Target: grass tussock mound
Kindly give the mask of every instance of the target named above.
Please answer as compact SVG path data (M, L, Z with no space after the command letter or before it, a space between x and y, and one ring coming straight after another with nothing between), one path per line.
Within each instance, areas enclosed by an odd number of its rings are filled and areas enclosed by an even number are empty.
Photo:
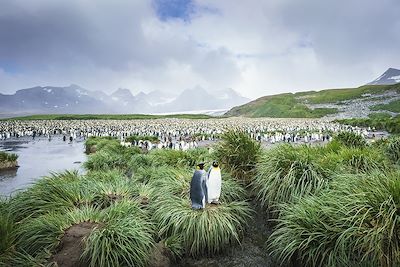
M372 171L379 170L384 171L388 169L390 165L388 158L379 150L369 147L367 148L344 148L338 152L338 156L343 170L347 172L358 173L358 172L365 173L374 172Z
M50 213L25 222L21 226L17 233L18 238L17 247L23 251L34 257L42 256L37 252L46 252L46 256L43 260L49 259L52 260L59 258L54 255L59 255L60 248L60 241L71 229L71 227L82 228L82 224L87 223L91 223L93 227L87 230L80 241L83 242L82 253L74 254L76 258L70 260L77 261L85 263L89 266L119 266L123 265L136 266L144 266L148 259L150 251L154 243L152 237L153 232L152 225L147 222L143 213L135 202L124 201L116 203L104 210L99 210L95 208L87 206L76 209L63 214L59 213Z
M384 146L384 150L386 154L390 159L393 163L398 164L400 163L400 136L396 136L388 139L385 148Z
M256 169L256 174L251 185L258 199L262 205L267 206L272 210L278 210L280 204L296 201L300 198L317 192L326 187L330 180L335 164L330 164L330 160L326 160L324 155L321 156L321 149L317 148L313 148L306 146L294 147L290 145L281 145L264 153L259 162Z
M221 142L217 146L215 152L215 156L219 159L222 166L230 171L231 175L239 181L246 184L250 182L252 176L261 151L261 145L257 142L250 138L250 137L247 133L240 131L228 131L222 135Z
M349 132L345 131L347 132L342 132L338 134L335 138L335 140L346 147L355 148L363 148L367 146L367 143L364 137L360 135L353 132Z
M271 248L276 256L285 262L293 258L301 260L304 264L314 266L398 266L400 262L399 220L400 188L400 174L399 171L387 174L380 172L359 175L351 174L344 175L333 182L331 188L317 195L301 199L297 204L287 205L283 208L277 229L271 237Z
M235 201L221 205L209 205L203 211L199 211L191 209L190 203L187 199L183 199L178 197L168 197L154 203L154 217L157 223L159 231L159 236L167 238L177 236L182 238L183 245L187 253L192 256L209 255L214 255L232 245L239 243L246 221L251 217L251 210L248 204L242 201Z

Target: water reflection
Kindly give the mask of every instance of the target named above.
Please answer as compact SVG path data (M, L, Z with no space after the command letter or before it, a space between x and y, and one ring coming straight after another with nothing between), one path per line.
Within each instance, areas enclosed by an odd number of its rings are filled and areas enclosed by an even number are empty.
M58 171L77 169L83 173L82 163L87 159L84 153L84 140L76 140L72 142L63 141L61 137L53 137L51 141L46 138L37 138L34 140L30 138L0 141L0 150L12 152L19 155L18 161L19 169L0 171L0 195L7 196L19 189L23 189L29 186L36 180L53 172L60 172Z

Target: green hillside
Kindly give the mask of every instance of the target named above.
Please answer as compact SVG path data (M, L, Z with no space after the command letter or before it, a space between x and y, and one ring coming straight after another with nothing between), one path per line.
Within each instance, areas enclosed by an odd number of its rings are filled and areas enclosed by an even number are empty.
M394 100L387 104L380 105L376 105L372 107L371 106L371 110L385 110L393 112L400 113L400 100Z
M393 85L369 85L356 88L335 89L331 89L319 91L313 91L281 94L262 97L244 105L232 108L226 115L233 116L259 117L292 118L317 118L325 116L325 115L337 113L337 109L333 108L321 108L311 109L305 104L316 104L339 103L346 100L357 99L361 99L368 95L377 95L382 94L388 91L395 91L400 94L400 84ZM400 103L398 100L378 109L387 110L395 110L400 109Z

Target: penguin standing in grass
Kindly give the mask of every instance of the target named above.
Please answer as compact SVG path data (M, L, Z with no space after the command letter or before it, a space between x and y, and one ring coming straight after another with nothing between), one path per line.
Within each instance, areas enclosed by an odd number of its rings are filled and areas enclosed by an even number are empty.
M207 187L207 198L208 203L217 204L219 204L219 200L221 192L221 187L222 183L221 172L219 165L217 161L214 161L208 172L206 185Z
M192 209L196 210L205 208L205 207L207 196L206 178L207 174L205 170L204 169L204 162L197 164L197 168L193 175L190 185L190 197L192 204Z

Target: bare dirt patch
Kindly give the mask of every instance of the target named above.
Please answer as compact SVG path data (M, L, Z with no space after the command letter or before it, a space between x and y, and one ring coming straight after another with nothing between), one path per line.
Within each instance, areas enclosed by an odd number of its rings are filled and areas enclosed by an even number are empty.
M90 234L91 232L98 224L89 222L83 222L72 226L66 230L64 235L61 240L60 243L55 252L50 259L50 262L56 263L56 266L63 267L83 267L88 265L80 260L82 254L84 249L82 240Z
M149 266L152 267L167 267L171 266L170 257L171 256L169 251L162 242L158 242L160 243L157 243L153 250L152 254L150 258Z

